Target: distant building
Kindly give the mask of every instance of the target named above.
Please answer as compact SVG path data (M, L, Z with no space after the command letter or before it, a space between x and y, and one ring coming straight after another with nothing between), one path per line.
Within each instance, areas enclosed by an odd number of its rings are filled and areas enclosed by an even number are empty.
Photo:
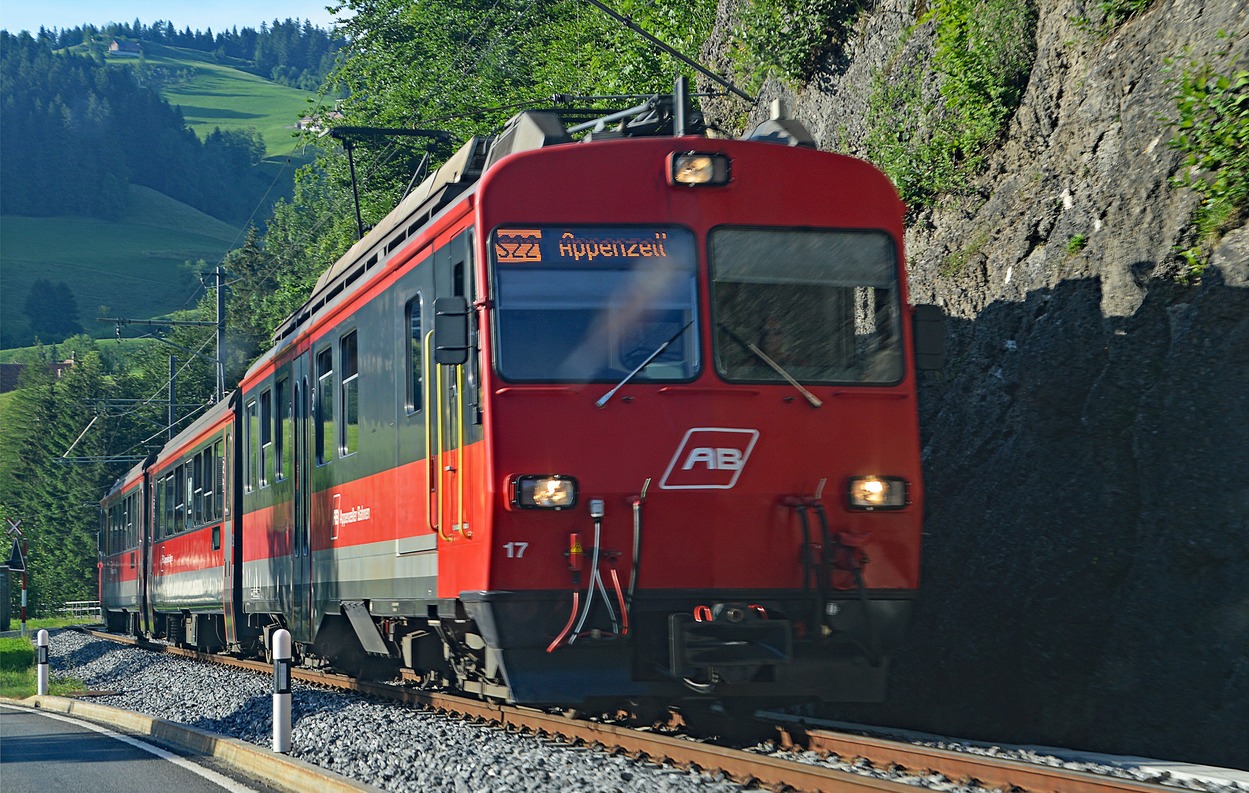
M297 126L298 130L319 133L324 132L326 128L325 123L340 120L344 118L344 114L336 110L320 115L321 114L303 116L299 121Z
M18 386L21 375L27 364L19 363L1 363L0 368L0 394L15 390ZM66 371L73 367L75 363L73 356L62 362L48 364L48 371L58 379L62 377Z
M114 55L143 55L143 50L142 45L137 42L115 39L110 42L108 49L109 54Z

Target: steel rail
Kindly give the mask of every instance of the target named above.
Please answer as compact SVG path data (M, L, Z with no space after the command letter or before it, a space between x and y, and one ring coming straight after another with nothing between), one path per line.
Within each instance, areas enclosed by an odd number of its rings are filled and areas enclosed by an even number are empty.
M987 756L802 726L781 726L782 745L795 745L824 754L834 754L844 761L865 760L879 768L898 767L913 773L938 773L953 781L974 783L984 787L1033 791L1039 793L1174 793L1176 787L1004 758Z
M442 692L428 691L362 680L340 674L295 668L291 677L311 685L355 692L492 724L506 730L516 730L647 758L652 762L721 773L740 783L793 791L841 791L868 790L914 793L917 785L666 735L560 715L525 707L493 703ZM939 774L952 781L1042 793L1175 793L1176 788L1108 776L817 729L798 723L778 724L781 749L802 749L839 756L843 761L866 760L878 773ZM156 651L261 673L272 673L271 663L215 655L93 630L83 630L89 635Z

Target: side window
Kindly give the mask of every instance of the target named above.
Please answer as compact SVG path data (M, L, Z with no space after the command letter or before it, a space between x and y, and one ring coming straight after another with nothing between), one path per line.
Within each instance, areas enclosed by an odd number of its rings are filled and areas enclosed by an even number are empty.
M260 394L259 411L259 433L260 437L259 476L258 487L266 487L272 479L271 472L274 466L273 453L272 410L272 392L267 389Z
M198 500L195 490L194 475L194 466L192 462L188 460L181 468L186 485L186 503L185 524L180 526L179 529L189 528L196 524L195 504Z
M174 522L170 529L170 534L174 534L186 527L186 496L184 466L180 466L174 471L175 497L175 511Z
M406 410L410 415L423 409L423 344L421 308L421 298L419 294L405 305L405 319L407 330L407 383Z
M327 438L334 439L334 380L332 354L332 348L326 348L317 354L316 361L317 383L315 433L316 460L319 465L330 462L332 458L326 443Z
M214 467L213 471L214 491L214 520L222 520L223 512L225 485L225 479L224 472L225 460L223 452L224 448L224 442L218 439L214 448Z
M280 481L286 479L287 463L285 455L290 448L291 414L289 379L284 378L277 381L275 385L274 397L276 410L275 417L275 426L273 432L274 447L273 451L274 465L274 481Z
M166 475L165 480L167 495L167 504L166 513L167 519L165 527L164 536L169 536L175 533L178 519L178 505L179 501L178 496L177 480L176 471Z
M154 505L152 515L152 520L151 535L154 537L160 537L160 532L164 525L164 514L166 497L163 480L158 479L153 482L154 496Z
M193 509L192 517L189 522L196 526L204 524L204 496L203 453L201 452L193 457L191 472L191 487L193 495L192 501Z
M246 404L245 413L245 431L246 435L245 446L246 459L245 464L245 489L250 492L256 489L259 483L259 460L260 456L259 429L259 419L257 402L253 399Z
M211 522L216 520L215 507L215 495L216 485L214 451L213 447L209 446L202 451L203 462L201 471L203 496L203 522Z
M339 442L340 451L343 456L352 454L358 450L359 440L359 385L357 343L357 333L354 331L341 339L341 350L340 363L342 371L342 417Z

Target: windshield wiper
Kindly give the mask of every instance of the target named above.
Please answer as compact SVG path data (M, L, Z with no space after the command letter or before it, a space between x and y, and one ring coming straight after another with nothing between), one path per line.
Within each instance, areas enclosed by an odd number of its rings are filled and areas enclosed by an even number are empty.
M735 333L722 323L718 323L718 327L722 330L732 339L757 357L771 368L802 394L807 401L815 408L822 407L822 401L804 387L786 370L782 366L761 350L758 346L739 337Z
M672 336L654 351L639 365L625 376L618 384L596 401L596 406L602 408L618 390L629 382L641 371L662 354L695 322L692 318Z

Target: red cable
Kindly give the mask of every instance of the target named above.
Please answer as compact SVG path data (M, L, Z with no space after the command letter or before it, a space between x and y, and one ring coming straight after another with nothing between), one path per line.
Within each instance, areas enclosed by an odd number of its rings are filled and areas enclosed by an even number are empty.
M573 604L568 622L562 631L547 648L546 652L551 653L561 644L571 629L578 613L579 601L579 591L573 590Z

